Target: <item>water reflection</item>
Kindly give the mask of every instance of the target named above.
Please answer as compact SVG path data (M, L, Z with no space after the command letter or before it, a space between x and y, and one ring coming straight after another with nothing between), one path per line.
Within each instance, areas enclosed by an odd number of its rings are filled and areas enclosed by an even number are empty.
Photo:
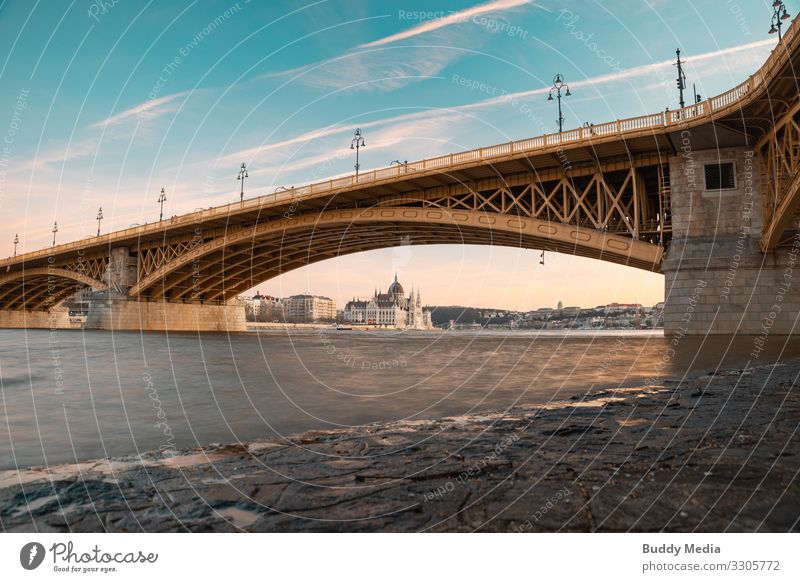
M752 348L752 338L684 338L676 343L658 333L563 332L463 333L445 334L341 331L305 331L234 334L147 334L88 331L2 330L0 334L0 423L0 468L11 468L131 454L147 450L288 435L310 429L328 429L384 421L445 416L562 399L588 388L656 383L668 376L744 365ZM800 340L774 337L756 364L800 355Z

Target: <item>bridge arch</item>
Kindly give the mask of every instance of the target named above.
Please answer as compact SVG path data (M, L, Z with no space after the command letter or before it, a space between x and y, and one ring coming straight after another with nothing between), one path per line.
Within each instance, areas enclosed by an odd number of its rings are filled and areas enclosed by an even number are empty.
M9 310L45 310L55 306L70 295L84 288L107 289L107 284L83 273L64 268L48 267L34 267L15 272L10 272L0 275L0 309Z
M128 294L134 297L150 297L155 299L221 301L227 300L257 284L294 269L326 259L358 252L404 245L439 244L479 244L548 250L603 260L659 273L664 249L658 245L598 230L511 214L433 207L380 206L367 208L341 209L288 217L239 229L200 244L165 263L141 278Z

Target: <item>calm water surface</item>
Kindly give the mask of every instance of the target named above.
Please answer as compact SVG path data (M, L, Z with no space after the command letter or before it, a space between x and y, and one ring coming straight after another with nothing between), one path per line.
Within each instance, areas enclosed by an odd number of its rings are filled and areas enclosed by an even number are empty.
M128 333L92 331L0 330L0 469L51 464L138 453L172 445L182 447L293 434L307 429L330 429L383 421L432 418L563 399L589 388L642 384L685 373L744 365L752 348L752 339L681 339L673 354L671 342L659 333L460 332L444 334L346 331L281 331L233 334ZM760 362L800 356L800 340L772 339Z

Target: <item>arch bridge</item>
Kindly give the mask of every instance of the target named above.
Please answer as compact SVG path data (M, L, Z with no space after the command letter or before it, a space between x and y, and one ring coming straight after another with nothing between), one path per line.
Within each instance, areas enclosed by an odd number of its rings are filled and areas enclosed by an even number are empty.
M113 327L170 327L168 314L158 324L140 316L143 308L189 314L189 329L201 324L188 307L231 306L237 295L259 283L302 266L345 254L408 244L488 244L570 253L667 275L667 330L674 329L691 285L703 274L724 292L734 246L742 259L729 287L748 285L749 269L762 269L769 254L777 278L784 261L797 246L800 181L800 98L795 71L799 56L797 26L795 21L761 68L743 83L721 95L689 107L465 151L320 182L0 260L0 326L3 313L48 311L77 289L104 290L108 309L122 298L135 306L139 317L118 317ZM759 329L760 311L734 318L740 307L729 307L724 324L708 320L719 333Z

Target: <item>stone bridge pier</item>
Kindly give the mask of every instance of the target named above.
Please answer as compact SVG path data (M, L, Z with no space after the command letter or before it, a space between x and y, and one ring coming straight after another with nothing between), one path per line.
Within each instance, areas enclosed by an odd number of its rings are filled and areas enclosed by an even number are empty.
M683 153L670 159L671 205L673 236L669 250L662 264L662 270L665 275L665 333L669 336L742 334L760 336L754 339L754 352L758 352L770 335L786 335L796 333L800 304L800 270L797 263L800 240L792 240L791 246L765 253L758 247L764 227L764 211L759 184L759 162L753 151L742 147L693 151L690 137L685 135Z
M85 329L96 329L122 331L216 331L223 332L246 331L245 307L236 300L223 304L177 303L130 298L128 292L137 282L138 258L130 253L130 249L125 246L110 249L108 264L104 274L104 281L108 286L107 290L92 292L89 311L85 325Z

